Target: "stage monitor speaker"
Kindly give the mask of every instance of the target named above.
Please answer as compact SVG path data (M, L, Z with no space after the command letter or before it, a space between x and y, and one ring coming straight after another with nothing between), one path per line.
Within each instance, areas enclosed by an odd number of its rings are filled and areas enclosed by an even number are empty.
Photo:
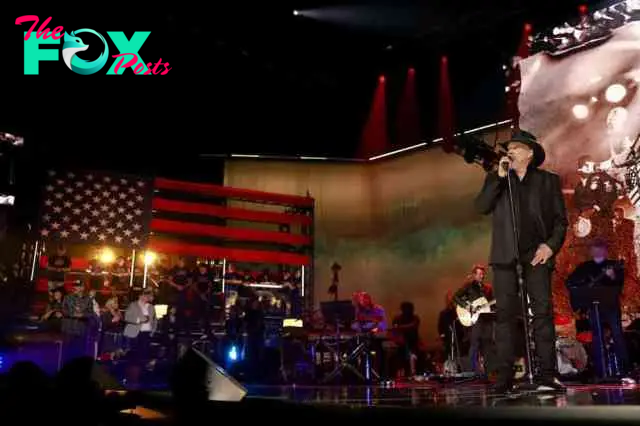
M194 348L190 348L184 355L179 362L174 373L173 388L174 396L178 397L183 396L188 398L195 397L201 397L211 401L236 402L240 401L247 395L247 390L222 368L200 351Z

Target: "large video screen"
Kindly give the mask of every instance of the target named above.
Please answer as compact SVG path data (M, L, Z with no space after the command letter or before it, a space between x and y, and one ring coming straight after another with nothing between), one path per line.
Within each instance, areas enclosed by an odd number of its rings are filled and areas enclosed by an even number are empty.
M519 101L520 127L536 135L547 150L547 160L544 167L559 174L563 179L571 223L567 242L559 256L555 286L556 307L561 310L568 309L564 280L576 265L589 258L589 245L595 238L609 241L610 257L625 261L626 272L623 304L637 312L640 308L638 273L640 190L640 97L637 89L640 79L640 1L615 2L605 8L591 12L535 36L532 45L535 53L520 62L522 84Z

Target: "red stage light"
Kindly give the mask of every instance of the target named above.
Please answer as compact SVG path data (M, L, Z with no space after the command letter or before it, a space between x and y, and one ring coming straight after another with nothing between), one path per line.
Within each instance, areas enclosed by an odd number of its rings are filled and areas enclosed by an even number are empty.
M442 56L441 60L443 64L444 63L447 63L448 61L448 60L447 56Z
M412 75L415 73L415 69L411 67L411 68L408 69L408 73Z
M385 81L385 76L383 75L382 74L379 78L379 82L382 83L386 82Z
M584 4L579 6L579 10L580 14L585 15L587 14L588 10L588 6Z
M531 32L532 30L532 25L529 23L525 23L524 28L526 32Z

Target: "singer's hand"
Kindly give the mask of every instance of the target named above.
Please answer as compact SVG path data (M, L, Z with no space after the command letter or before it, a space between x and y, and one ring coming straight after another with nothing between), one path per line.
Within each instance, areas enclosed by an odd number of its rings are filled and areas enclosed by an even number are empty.
M510 166L510 160L507 156L503 156L500 160L498 167L498 175L501 179L502 178L506 177Z
M531 263L532 266L535 266L539 264L544 264L551 258L553 254L553 250L549 246L545 244L540 244Z

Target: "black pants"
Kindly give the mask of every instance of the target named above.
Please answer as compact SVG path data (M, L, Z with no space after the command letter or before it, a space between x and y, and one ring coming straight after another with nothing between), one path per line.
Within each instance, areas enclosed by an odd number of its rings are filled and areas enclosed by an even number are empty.
M477 323L472 327L470 341L471 339L470 355L471 363L473 371L477 373L481 371L479 363L479 358L481 354L484 359L484 373L487 374L495 368L495 359L494 330L494 321L486 316L490 314L481 314Z
M149 362L151 358L151 332L140 332L137 337L130 339L129 343L130 345L130 359L135 365L142 366Z
M508 267L494 266L494 293L496 300L496 327L495 331L497 356L498 378L499 382L508 382L512 380L513 374L513 367L522 332L518 328L518 322L522 315L521 303L515 267ZM531 329L535 343L536 350L535 354L542 377L554 377L556 372L555 331L553 319L551 277L552 269L547 265L538 265L534 267L525 262L523 269L525 284L533 314L533 320Z
M611 375L615 376L619 374L624 376L629 366L626 344L621 322L621 313L619 308L612 308L606 309L600 308L599 310L602 335L607 324L611 332L611 337L613 340L613 350L618 362L618 371L611 371ZM592 354L595 370L598 377L603 378L610 375L607 366L608 357L607 355L606 342L597 331L595 321L596 315L595 308L590 308L589 315L593 338L592 347Z

